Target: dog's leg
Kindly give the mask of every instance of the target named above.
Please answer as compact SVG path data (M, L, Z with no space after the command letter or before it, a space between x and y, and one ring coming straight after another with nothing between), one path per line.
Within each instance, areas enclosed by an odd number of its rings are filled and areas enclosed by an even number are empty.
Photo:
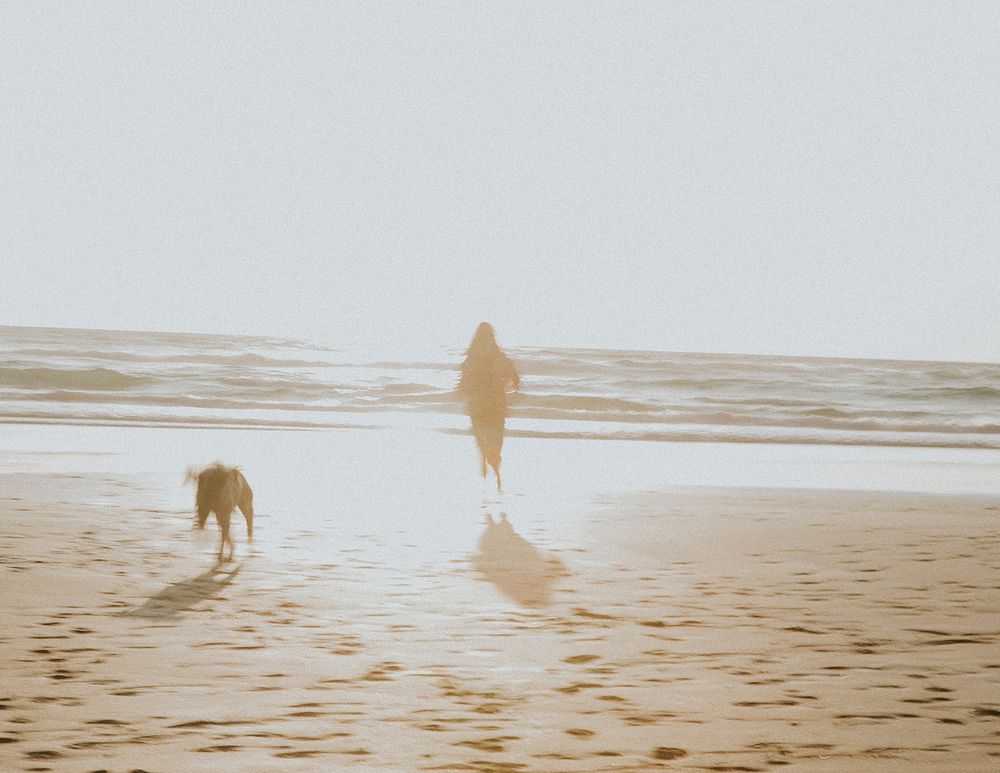
M220 545L218 557L218 563L223 563L224 549L228 541L230 545L230 557L232 554L232 542L230 532L231 511L224 511L216 513L221 533Z
M246 481L245 477L239 474L240 488L241 488L238 506L245 518L247 527L248 542L252 542L253 536L253 520L254 516L253 505L253 495L252 490Z

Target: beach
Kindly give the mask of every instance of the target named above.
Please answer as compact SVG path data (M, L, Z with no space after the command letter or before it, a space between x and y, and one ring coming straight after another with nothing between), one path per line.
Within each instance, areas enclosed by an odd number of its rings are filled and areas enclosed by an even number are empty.
M522 2L105 3L4 3L0 19L0 773L938 773L1000 773L1000 95L997 61L1000 3Z
M1000 3L526 2L104 3L13 2L0 12L0 773L878 773L1000 773L1000 94L997 61Z
M266 431L9 425L0 444L0 500L3 512L0 769L66 771L369 770L373 771L918 770L988 771L1000 764L1000 505L995 451L531 439L507 441L503 495L480 479L470 436L403 430ZM215 566L218 527L192 531L194 489L182 483L186 464L206 464L216 458L241 465L256 494L255 542L247 546L242 518L235 518L236 561Z

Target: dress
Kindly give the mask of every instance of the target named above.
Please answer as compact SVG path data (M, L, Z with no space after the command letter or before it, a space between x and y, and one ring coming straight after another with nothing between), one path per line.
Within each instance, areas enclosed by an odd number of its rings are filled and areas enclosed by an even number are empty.
M506 414L508 410L507 389L519 385L519 376L511 361L495 344L490 351L470 353L463 365L459 389L466 401L472 425L472 429L484 461L495 468L499 468Z

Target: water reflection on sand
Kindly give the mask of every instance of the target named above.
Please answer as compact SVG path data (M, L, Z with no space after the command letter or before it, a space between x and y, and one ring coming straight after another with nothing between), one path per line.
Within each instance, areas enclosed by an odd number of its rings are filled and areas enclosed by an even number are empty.
M547 556L516 531L505 513L501 513L498 520L487 512L485 529L479 539L476 553L472 559L474 568L503 595L524 607L537 608L548 606L551 602L553 587L557 580L568 573L562 562L554 556Z

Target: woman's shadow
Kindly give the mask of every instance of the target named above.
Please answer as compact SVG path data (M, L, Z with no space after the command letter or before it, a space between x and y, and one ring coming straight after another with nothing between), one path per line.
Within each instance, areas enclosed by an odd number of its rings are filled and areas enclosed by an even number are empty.
M122 616L130 616L163 619L173 618L192 607L200 601L214 597L223 591L235 578L243 565L238 564L225 571L218 566L193 577L171 584L150 598L140 606L123 612Z
M473 567L479 572L505 596L524 607L539 608L550 604L554 583L569 573L558 558L545 555L513 529L504 512L497 521L487 512L486 527L478 542L478 551L472 558Z

